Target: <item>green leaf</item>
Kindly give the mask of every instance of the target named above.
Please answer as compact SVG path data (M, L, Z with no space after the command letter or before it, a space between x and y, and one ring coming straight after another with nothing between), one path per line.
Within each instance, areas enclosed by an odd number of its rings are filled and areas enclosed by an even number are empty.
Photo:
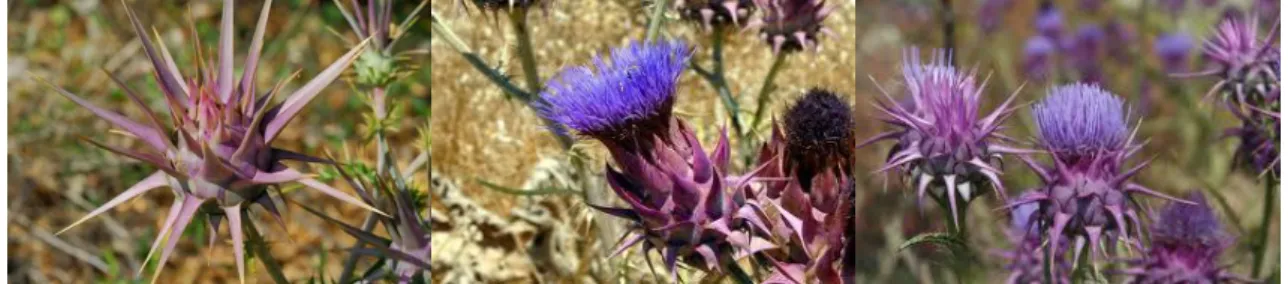
M956 252L958 248L964 249L967 245L961 240L952 234L937 232L935 233L924 233L907 240L900 245L899 250L903 250L915 245L926 244L933 244L948 248Z

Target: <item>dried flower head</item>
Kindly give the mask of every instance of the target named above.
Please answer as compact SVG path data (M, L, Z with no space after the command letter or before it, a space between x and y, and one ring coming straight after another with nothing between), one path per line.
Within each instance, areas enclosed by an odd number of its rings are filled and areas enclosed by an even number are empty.
M945 51L936 51L931 61L925 64L921 62L916 49L905 51L903 69L904 81L907 88L906 97L911 99L911 106L903 106L882 89L890 104L876 103L877 108L887 116L884 121L899 129L882 133L859 146L885 139L894 139L898 141L880 172L898 169L916 184L918 196L921 200L932 186L936 191L935 198L944 198L957 221L958 202L968 202L983 193L978 189L989 184L1000 198L1006 199L1005 190L999 178L1001 155L1025 152L997 143L1006 138L998 131L1002 123L1014 110L1010 106L1018 91L986 116L980 117L979 106L984 88L976 83L974 71L962 72L948 64L950 55Z
M676 9L680 12L682 19L698 22L709 31L715 27L734 26L738 26L743 23L747 23L756 8L752 0L680 0L675 3Z
M1201 193L1193 192L1188 199L1191 203L1171 203L1163 209L1155 224L1151 227L1152 239L1149 250L1144 257L1130 261L1128 267L1121 273L1132 276L1128 283L1204 283L1255 282L1225 270L1219 262L1220 255L1235 240L1226 233L1221 222L1211 209Z
M64 231L153 189L169 185L177 196L148 255L149 260L162 240L167 240L161 254L160 265L164 266L184 230L198 212L210 212L212 231L216 232L222 219L228 220L240 277L244 278L242 215L251 203L261 204L267 211L281 218L268 194L268 187L294 181L346 202L374 211L379 211L352 197L284 165L282 161L328 162L321 159L269 146L308 102L339 76L362 51L366 43L357 45L299 89L288 95L282 104L272 105L272 98L282 92L280 84L267 92L256 88L254 81L271 1L264 4L241 77L234 74L233 1L224 1L222 18L216 70L197 70L198 76L184 77L165 47L157 48L131 10L127 9L131 22L154 69L154 74L169 109L171 123L162 123L156 115L149 113L147 123L135 122L117 113L94 106L88 101L57 87L59 93L141 140L152 151L139 151L93 142L107 150L142 161L160 169L68 227ZM113 77L133 102L146 109L146 105L131 88ZM175 125L173 132L166 130L163 125ZM215 210L198 210L209 206L220 208Z
M1132 233L1141 234L1139 216L1129 204L1128 194L1139 193L1173 199L1128 180L1146 166L1147 162L1122 171L1126 160L1142 146L1133 142L1133 133L1129 132L1121 99L1095 85L1078 84L1055 87L1050 90L1047 97L1033 107L1033 116L1038 128L1038 141L1052 157L1052 167L1042 167L1028 157L1022 158L1038 175L1043 183L1038 192L1010 204L1012 206L1035 203L1039 204L1039 223L1048 240L1067 238L1075 243L1073 263L1077 263L1083 249L1090 244L1090 255L1094 257L1101 246L1102 237L1133 239ZM1050 250L1049 258L1055 260L1059 250Z
M825 0L754 0L757 7L763 14L762 18L753 19L752 23L748 25L747 29L759 28L761 39L772 45L775 54L782 52L794 52L804 50L819 50L818 41L820 34L831 34L830 30L823 26L823 22L834 8L826 5Z
M784 117L784 124L786 128L786 141L787 167L795 172L799 182L807 189L814 175L825 169L831 169L840 171L834 175L849 175L852 163L853 153L856 140L853 133L854 121L851 108L840 97L828 90L816 88L810 90L790 107Z

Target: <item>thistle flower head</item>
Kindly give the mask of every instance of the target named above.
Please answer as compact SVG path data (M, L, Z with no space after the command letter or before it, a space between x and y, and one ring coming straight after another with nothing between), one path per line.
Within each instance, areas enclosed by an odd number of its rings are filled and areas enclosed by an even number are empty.
M1064 26L1064 20L1062 12L1053 5L1049 6L1043 6L1036 16L1035 22L1035 26L1039 34L1053 40L1058 40L1062 38Z
M814 175L820 171L830 168L841 171L839 173L847 176L851 168L855 139L853 134L854 122L851 108L840 97L828 90L815 88L810 90L790 107L784 117L784 124L786 128L786 142L787 166L795 172L799 181L807 188Z
M760 28L760 37L772 46L775 54L782 52L794 52L804 50L815 50L819 49L818 42L820 34L831 34L831 31L823 26L823 22L831 12L833 8L826 5L825 0L754 0L758 10L762 11L763 18L754 19L747 29Z
M1003 136L997 131L1006 117L1014 110L1009 107L1016 94L986 116L980 117L979 108L983 87L976 84L974 72L962 72L949 64L948 52L937 51L930 63L922 64L915 48L906 52L903 68L906 96L911 99L911 107L902 106L883 91L890 104L877 104L878 109L889 117L882 120L900 129L880 134L859 145L886 139L898 139L881 172L899 169L916 184L920 200L932 186L944 193L936 193L936 198L945 198L955 216L959 200L968 202L982 193L976 189L990 184L1000 197L1005 198L1005 191L999 179L1001 173L998 169L1002 154L1023 152L997 143Z
M1040 36L1033 36L1026 41L1024 49L1023 65L1026 76L1034 80L1045 80L1049 75L1053 66L1053 57L1057 47L1054 42L1046 37Z
M538 108L541 115L581 133L596 138L607 147L617 167L606 166L607 180L614 193L629 206L622 209L590 205L598 210L631 221L632 230L620 245L618 253L641 242L645 250L659 249L665 257L665 263L673 278L679 261L706 271L721 271L729 256L750 254L765 248L766 241L742 231L764 221L750 222L734 214L743 208L747 199L741 190L728 190L745 187L748 181L734 182L725 179L729 158L729 141L724 134L712 153L705 152L692 131L683 121L670 115L678 78L692 51L682 42L660 41L653 43L633 43L612 52L607 61L602 58L595 59L596 71L583 67L570 67L550 83Z
M1142 169L1148 163L1142 163L1125 171L1121 169L1127 158L1140 149L1140 145L1134 144L1124 119L1122 100L1094 85L1074 84L1053 88L1043 100L1033 107L1034 120L1038 126L1038 140L1052 156L1053 167L1042 167L1028 157L1021 158L1041 177L1043 184L1038 193L1009 204L1013 206L1035 203L1039 204L1039 223L1047 240L1067 238L1075 243L1073 263L1078 263L1081 251L1090 244L1090 257L1098 255L1104 235L1111 235L1133 240L1133 233L1140 234L1139 217L1130 205L1128 195L1134 193L1145 194L1168 199L1172 198L1129 181L1130 177ZM1049 259L1056 260L1057 251L1062 250L1050 250Z
M683 19L701 23L706 30L711 30L715 27L732 26L738 26L743 23L747 23L756 8L752 0L679 0L675 4Z
M1193 45L1189 36L1183 33L1173 33L1162 35L1155 41L1154 50L1156 54L1160 58L1165 70L1170 73L1183 72L1186 68L1186 64L1188 63L1189 53Z
M1203 52L1207 58L1222 67L1224 73L1259 71L1261 70L1242 70L1254 66L1263 64L1273 61L1277 63L1278 59L1278 48L1273 48L1274 42L1269 40L1270 35L1263 39L1258 37L1258 22L1254 20L1225 19L1216 27L1215 34L1204 43ZM1234 73L1235 77L1244 77Z
M1144 257L1131 261L1123 273L1132 276L1130 283L1212 283L1251 282L1225 270L1219 262L1220 254L1232 243L1233 238L1226 233L1222 223L1212 211L1202 194L1194 191L1187 200L1191 203L1172 203L1166 206L1151 229L1153 239L1147 252Z
M165 263L183 231L203 206L212 205L223 210L209 216L214 230L226 216L232 237L240 275L244 275L241 217L251 202L261 204L270 214L279 215L267 192L268 186L294 181L331 196L373 211L379 211L354 198L284 165L285 159L319 163L325 160L269 146L281 133L289 121L326 86L336 79L363 50L365 43L356 46L299 89L285 96L284 103L273 105L271 99L282 92L281 85L266 91L255 87L255 76L271 1L265 4L241 75L235 76L233 41L233 1L224 1L219 44L216 70L196 70L205 76L184 77L165 47L157 48L131 10L127 9L131 22L154 69L154 74L168 107L172 122L163 124L155 114L148 114L148 123L137 123L117 113L97 107L76 95L56 87L59 93L136 137L149 147L149 151L138 151L94 142L97 146L144 162L160 170L71 225L67 229L150 190L167 185L178 195L149 254L149 259L163 240L168 240L161 254L161 264ZM146 109L146 105L131 88L112 76L134 103ZM162 125L174 125L176 129L168 130Z
M1038 128L1039 140L1048 150L1065 159L1075 159L1119 151L1126 147L1125 143L1128 139L1128 128L1125 120L1123 100L1094 85L1078 83L1053 88L1044 99L1033 107L1033 116Z
M609 56L594 58L594 69L580 66L566 69L547 83L547 89L541 93L542 102L538 103L538 109L543 116L581 133L606 142L618 143L627 139L667 133L671 120L671 109L675 99L676 85L692 54L692 49L682 41L664 41L650 43L632 42L625 47L614 49Z
M996 31L1001 24L1004 17L1005 12L1013 6L1013 0L985 0L980 5L978 12L978 16L980 28L985 34L990 34Z

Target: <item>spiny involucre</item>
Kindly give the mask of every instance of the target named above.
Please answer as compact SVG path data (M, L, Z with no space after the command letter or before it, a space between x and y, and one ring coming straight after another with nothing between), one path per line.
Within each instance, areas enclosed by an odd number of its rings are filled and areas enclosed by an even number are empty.
M154 69L154 74L169 109L171 123L164 123L154 114L148 113L146 123L135 122L118 113L95 106L88 101L54 85L59 93L140 140L149 147L149 151L138 151L91 141L96 145L112 152L142 161L160 169L64 229L60 233L148 191L169 185L177 196L147 256L149 260L163 240L167 240L161 253L160 264L153 277L154 282L185 229L202 207L213 206L223 211L209 216L212 235L216 233L221 219L226 217L229 224L240 279L244 280L242 215L251 202L258 203L281 220L279 214L267 191L272 186L294 181L325 194L368 210L379 211L356 199L284 165L282 161L328 162L321 159L269 146L308 102L342 73L364 48L365 42L354 47L295 92L286 95L283 103L271 106L272 98L282 92L280 84L266 92L257 88L254 81L271 1L264 4L241 76L234 75L233 1L224 1L222 18L216 70L196 70L202 76L184 77L164 45L157 48L131 9L127 9L130 20ZM134 91L117 78L112 77L133 102L146 110L147 105ZM163 125L174 125L172 132Z
M710 31L715 27L734 27L748 23L749 18L756 9L752 0L677 0L674 5L681 15L682 19L701 23L706 30Z
M1052 158L1052 167L1043 167L1028 156L1021 159L1036 172L1043 183L1036 193L1012 202L1009 207L1035 203L1039 205L1037 222L1048 240L1068 239L1074 243L1074 258L1070 263L1077 263L1083 249L1089 244L1092 260L1101 247L1101 241L1107 234L1110 240L1134 238L1133 234L1140 234L1140 218L1130 205L1128 193L1140 193L1164 198L1173 199L1128 180L1146 166L1147 162L1123 171L1123 166L1130 156L1140 150L1142 146L1133 142L1134 132L1129 132L1122 99L1095 85L1079 83L1052 88L1043 100L1033 106L1033 117L1038 129L1037 141ZM1053 260L1065 251L1061 249L1048 249L1048 257Z
M754 0L756 6L762 13L762 17L753 19L746 29L760 29L760 37L772 46L774 54L782 52L795 52L805 50L817 50L821 48L818 44L818 40L821 34L831 35L831 31L822 25L824 21L834 8L825 4L825 0Z
M750 177L739 180L726 180L729 157L729 141L724 134L711 154L706 153L688 125L671 114L679 75L684 71L692 51L684 42L661 40L650 43L633 42L615 50L608 56L594 58L595 69L580 66L568 68L548 83L537 106L540 114L579 133L596 139L605 145L618 167L606 166L607 181L617 196L630 206L623 209L589 205L606 213L632 221L632 230L619 247L618 253L642 242L645 250L657 249L661 251L667 269L675 280L678 261L706 271L719 272L737 256L745 256L767 247L768 243L741 230L752 223L742 221L741 216L755 216L744 212L742 191L729 192L726 188L744 188Z
M1174 202L1166 206L1151 229L1152 242L1144 257L1130 261L1128 267L1121 273L1132 276L1128 283L1228 283L1233 282L1256 283L1228 271L1219 262L1219 258L1226 248L1233 243L1234 238L1224 231L1223 224L1214 213L1201 193L1193 192L1188 199L1192 204Z
M756 207L773 209L754 212L775 212L776 218L763 217L769 224L773 234L768 238L777 245L775 249L763 251L774 263L775 270L765 283L842 283L850 280L855 271L852 252L854 226L852 217L854 184L851 175L854 139L853 132L854 122L850 106L829 90L811 89L788 109L784 117L785 135L775 124L771 139L760 151L758 170L754 174L765 190L753 191Z
M1251 19L1240 20L1236 17L1222 21L1211 38L1204 45L1204 54L1217 68L1192 74L1182 74L1182 77L1211 75L1220 79L1209 91L1207 98L1218 92L1223 93L1223 100L1230 112L1241 120L1242 126L1226 132L1241 139L1236 154L1236 162L1243 166L1247 166L1260 174L1269 173L1271 179L1278 180L1279 151L1278 146L1280 116L1279 71L1280 65L1277 44L1278 24L1274 27L1266 38L1258 38L1258 21Z
M1007 277L1006 283L1015 284L1042 283L1047 278L1044 251L1044 240L1037 226L1039 214L1036 214L1039 208L1037 203L1028 203L1010 208L1011 220L1010 226L1006 231L1006 235L1014 246L1011 250L998 252L998 255L1009 260L1005 268L1010 272ZM1069 283L1072 267L1065 259L1055 259L1053 264L1054 274L1058 276L1052 279L1057 283ZM1064 238L1061 238L1056 247L1057 250L1066 250L1068 245ZM1015 200L1021 200L1039 193L1030 191L1023 194Z
M397 59L398 55L394 53L394 47L399 40L403 38L408 29L419 19L419 13L430 1L422 0L409 14L406 18L395 26L393 20L394 0L369 0L363 5L356 1L350 1L349 8L338 0L334 0L336 6L347 23L359 39L369 39L373 48L367 50L354 64L357 82L362 85L381 87L388 85L408 70L402 70L406 64L399 64Z
M980 118L979 107L984 89L982 85L977 85L974 71L965 73L950 65L948 51L935 51L931 61L923 65L915 48L904 51L903 75L906 89L905 103L898 102L883 89L882 93L888 101L873 103L885 116L882 120L898 129L879 134L862 143L859 147L881 140L892 139L898 142L891 151L884 166L878 172L897 170L916 184L918 199L923 199L930 188L941 189L933 198L946 198L956 223L959 202L969 202L982 193L981 187L989 183L1000 198L1006 199L1005 189L999 177L1002 154L1023 153L1027 151L999 144L1008 138L1000 133L1003 121L1015 111L1010 106L1019 90L986 116Z

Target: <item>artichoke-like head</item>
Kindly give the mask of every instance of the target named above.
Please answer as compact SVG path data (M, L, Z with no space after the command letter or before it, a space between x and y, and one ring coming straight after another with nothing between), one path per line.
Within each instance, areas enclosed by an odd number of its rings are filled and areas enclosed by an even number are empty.
M633 228L618 252L643 242L644 250L661 250L668 269L674 278L678 261L700 269L719 272L736 255L748 255L767 243L742 231L749 223L734 215L742 209L746 199L740 191L729 190L744 187L748 180L733 182L725 180L729 156L729 142L725 135L710 154L705 151L688 125L672 114L676 84L692 52L684 42L663 40L650 43L634 42L594 61L595 69L577 66L566 69L548 84L537 107L541 115L581 134L598 140L608 148L617 168L606 166L607 183L628 208L614 208L590 205L606 213L629 220Z
M680 0L675 3L676 9L680 12L682 19L701 23L705 29L709 31L716 27L735 27L747 23L751 15L756 9L752 0Z
M815 88L809 91L789 108L783 119L786 135L775 124L770 141L761 147L758 170L754 173L765 189L755 195L758 206L775 217L763 218L771 221L772 234L769 238L777 248L764 252L775 264L774 274L769 277L768 283L840 283L854 274L853 249L854 242L853 195L854 185L851 173L854 139L851 107L830 91Z
M1122 99L1095 85L1081 83L1056 87L1050 90L1047 97L1033 107L1033 116L1038 129L1038 141L1052 157L1052 166L1044 167L1027 157L1022 160L1037 172L1043 183L1039 191L1011 204L1012 206L1034 203L1039 204L1038 221L1048 240L1065 238L1075 243L1073 263L1078 263L1077 259L1084 246L1090 245L1090 257L1098 254L1103 235L1111 235L1131 240L1141 233L1138 213L1130 205L1129 194L1138 193L1176 200L1130 181L1131 177L1149 164L1143 163L1129 169L1123 167L1129 157L1143 147L1133 142L1134 132L1129 132ZM1052 260L1058 250L1049 250Z
M823 0L754 0L756 7L762 12L763 17L754 19L747 29L760 29L760 37L771 45L775 54L782 52L795 52L805 50L815 50L819 48L818 41L822 34L831 34L830 30L823 26L824 21L834 9Z
M1014 246L1012 250L1000 252L999 255L1008 260L1006 268L1009 272L1006 283L1013 284L1042 283L1047 278L1044 253L1043 238L1037 226L1039 214L1036 214L1039 208L1038 204L1028 203L1010 208L1011 220L1010 226L1006 231L1007 236ZM1072 272L1072 267L1065 259L1055 259L1053 265L1057 277L1051 278L1062 284L1068 283ZM1068 242L1061 239L1056 246L1056 250L1067 250ZM1026 192L1016 200L1020 200L1034 196L1038 192Z
M1278 34L1278 25L1265 38L1259 37L1259 22L1254 19L1229 18L1224 20L1217 26L1213 35L1205 41L1202 51L1205 57L1215 68L1189 75L1211 75L1221 80L1209 90L1209 96L1221 91L1225 102L1232 113L1244 120L1249 120L1253 115L1269 113L1278 114L1279 57L1277 41L1272 38Z
M268 187L295 181L320 192L373 211L379 211L352 197L286 166L283 161L327 162L321 159L269 146L303 107L339 76L363 50L365 43L357 45L296 91L281 96L281 84L269 90L257 88L254 81L271 1L264 4L241 76L234 74L233 1L224 1L219 45L215 62L216 70L196 70L197 76L184 76L164 46L156 46L132 11L127 9L132 24L154 69L154 74L169 109L170 123L163 123L157 115L148 113L146 123L136 122L118 113L95 106L88 101L61 88L54 87L59 93L140 140L149 149L141 151L94 142L98 147L145 162L159 170L69 226L64 231L153 189L169 185L177 196L148 255L149 260L163 239L167 241L161 255L161 266L165 263L185 228L199 212L210 212L210 225L215 232L223 218L229 222L240 277L244 272L242 237L242 215L246 206L253 202L261 204L270 214L279 215L267 192ZM112 77L135 104L146 109L147 105L136 92L116 78ZM285 97L284 103L274 104L273 97Z
M1219 262L1220 255L1235 240L1225 230L1222 223L1214 213L1201 193L1193 191L1187 199L1191 204L1174 202L1163 208L1154 225L1150 229L1152 238L1149 248L1144 257L1130 261L1123 273L1132 276L1128 283L1210 283L1253 282L1227 270Z
M880 172L896 170L916 184L918 199L923 199L928 191L934 188L934 198L948 204L956 223L959 202L969 202L982 193L981 187L991 186L1001 199L1006 199L1005 190L999 178L1002 154L1022 153L1026 151L1002 145L1001 141L1007 139L999 130L1003 122L1014 110L1010 106L1018 91L986 116L980 117L980 102L984 89L982 85L977 85L974 71L964 73L950 65L949 51L936 51L931 61L923 65L915 48L905 51L903 74L906 92L905 102L901 103L882 90L889 103L876 103L877 108L886 116L882 119L897 129L882 133L859 145L861 146L885 139L897 140Z

